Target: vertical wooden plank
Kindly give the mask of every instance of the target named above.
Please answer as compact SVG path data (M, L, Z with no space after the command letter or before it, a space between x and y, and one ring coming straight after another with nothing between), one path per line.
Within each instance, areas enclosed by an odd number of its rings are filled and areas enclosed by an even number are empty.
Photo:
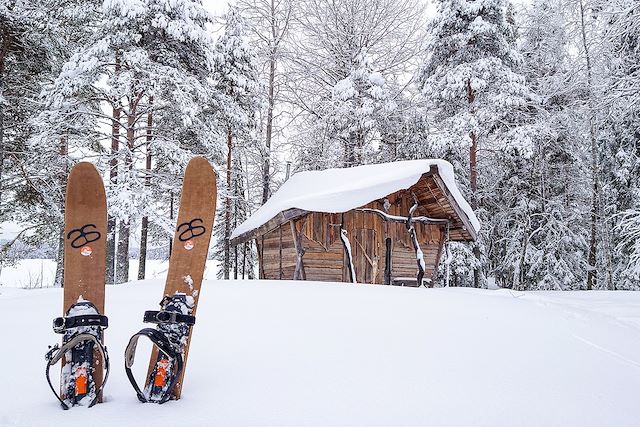
M282 259L283 255L282 248L282 231L283 225L282 225L278 227L279 237L279 280L283 280L283 272Z
M445 233L441 232L440 237L438 241L438 252L433 267L433 271L431 275L431 286L432 288L435 281L438 270L439 262L443 253L444 245L444 234Z
M262 235L259 240L258 238L255 239L258 256L259 266L259 279L265 279L264 274L264 235Z

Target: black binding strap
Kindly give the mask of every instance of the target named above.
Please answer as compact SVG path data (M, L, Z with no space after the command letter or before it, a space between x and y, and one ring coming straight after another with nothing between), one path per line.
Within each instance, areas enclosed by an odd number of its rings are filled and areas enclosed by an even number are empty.
M103 328L108 328L108 320L107 316L96 314L88 314L86 315L82 315L66 317L58 317L53 320L53 330L57 333L63 334L67 329L86 326L97 326Z
M163 311L145 311L144 315L143 322L148 323L183 323L191 326L195 324L195 316L182 314L177 312Z
M148 338L161 352L168 356L171 362L175 364L176 370L171 376L166 392L158 403L160 404L164 403L170 399L172 391L180 376L183 368L183 361L181 353L176 351L170 343L167 337L161 332L152 328L145 328L132 336L125 351L125 368L127 376L137 394L138 399L144 403L149 401L140 389L133 375L131 368L134 363L136 347L139 337L143 336Z
M97 344L98 352L102 358L103 363L105 367L105 375L100 387L96 389L95 397L88 406L91 407L95 405L108 379L110 367L109 359L107 350L96 336L88 333L82 333L75 336L66 343L61 346L57 344L49 350L45 357L47 361L46 372L46 378L51 389L66 411L69 407L55 389L50 378L50 368L58 362L64 355L68 351L74 348L75 346L85 342L92 342Z

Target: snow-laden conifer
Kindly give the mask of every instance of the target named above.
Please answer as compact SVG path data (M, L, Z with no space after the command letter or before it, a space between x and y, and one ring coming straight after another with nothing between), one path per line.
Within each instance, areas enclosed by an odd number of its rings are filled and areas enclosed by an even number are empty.
M91 36L65 64L57 78L44 91L48 108L41 116L41 122L48 121L49 125L42 126L42 136L33 143L43 148L53 140L45 136L55 126L61 134L74 133L80 137L68 142L70 149L98 157L97 163L105 170L109 161L111 171L108 191L110 215L119 221L116 282L128 281L129 238L132 228L141 217L148 216L152 222L163 224L167 220L158 216L160 210L152 195L152 188L159 190L156 194L165 193L162 176L156 176L143 165L146 155L160 156L169 161L169 170L175 173L181 169L193 152L211 155L215 150L211 145L211 126L206 119L207 108L216 108L215 91L209 78L213 62L213 40L207 28L211 18L199 1L183 0L172 1L156 0L108 0L103 3L97 27ZM190 145L178 136L191 132L195 145ZM86 126L95 132L89 134L80 127ZM175 179L165 184L175 189ZM147 129L149 116L155 125ZM154 186L149 186L148 178L152 178ZM110 140L111 152L105 149Z
M251 254L254 248L243 245L239 248L231 248L229 239L234 225L242 222L248 215L246 174L243 164L246 165L246 144L255 143L256 113L262 106L257 69L257 57L248 40L248 29L239 9L231 5L225 16L224 32L215 43L215 64L214 71L215 87L219 94L219 109L213 116L224 131L226 142L225 178L221 193L223 200L217 216L216 228L220 237L216 249L216 257L222 264L218 272L219 277L229 278L232 269L236 278L240 270L254 270Z

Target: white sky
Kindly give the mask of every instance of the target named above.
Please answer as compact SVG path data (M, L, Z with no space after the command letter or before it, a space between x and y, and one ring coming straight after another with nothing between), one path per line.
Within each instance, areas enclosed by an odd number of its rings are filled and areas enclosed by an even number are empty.
M203 6L210 12L216 15L216 16L220 16L225 10L229 2L226 0L202 0Z

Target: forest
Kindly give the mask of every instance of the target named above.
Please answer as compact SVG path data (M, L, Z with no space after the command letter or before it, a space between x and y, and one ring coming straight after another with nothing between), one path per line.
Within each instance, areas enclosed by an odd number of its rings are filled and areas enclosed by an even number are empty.
M168 257L184 167L193 155L204 155L218 171L218 201L213 256L219 263L219 278L253 278L256 270L255 248L250 242L234 248L228 243L232 230L269 199L270 195L295 172L415 159L443 158L453 164L459 188L483 224L476 243L448 243L452 286L486 287L489 282L516 290L640 290L640 5L637 0L429 0L238 0L217 17L198 0L0 0L0 224L17 224L19 232L1 242L0 265L11 265L26 257L49 257L57 259L56 286L61 284L64 194L68 172L78 160L94 162L104 177L109 205L107 283L129 282L129 259L140 258L138 278L145 278L145 259Z

